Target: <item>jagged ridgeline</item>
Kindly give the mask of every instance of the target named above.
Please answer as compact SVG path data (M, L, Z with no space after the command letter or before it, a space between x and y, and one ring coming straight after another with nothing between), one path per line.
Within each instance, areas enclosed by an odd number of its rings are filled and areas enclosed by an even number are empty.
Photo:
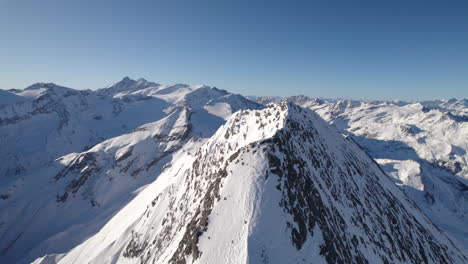
M340 135L313 112L292 104L280 103L270 105L264 110L243 110L236 113L193 155L189 154L181 158L112 219L100 232L64 256L50 256L38 260L62 263L317 263L467 263L467 259L440 230L431 223L427 218L355 142Z

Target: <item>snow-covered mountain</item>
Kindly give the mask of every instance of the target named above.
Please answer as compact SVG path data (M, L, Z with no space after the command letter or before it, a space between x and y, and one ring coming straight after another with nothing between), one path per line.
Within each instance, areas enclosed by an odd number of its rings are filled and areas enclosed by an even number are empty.
M95 233L146 185L154 181L164 168L168 168L174 158L182 153L196 149L214 133L231 113L240 109L258 109L263 107L238 95L206 86L183 86L183 91L177 88L183 85L167 86L142 85L141 80L135 81L124 78L121 82L99 91L79 91L51 84L37 84L20 91L15 91L14 95L25 98L24 102L3 104L0 131L3 146L0 151L5 166L1 165L0 190L0 263L27 263L47 253L64 253ZM134 87L139 82L147 94L142 94L142 90ZM124 89L124 84L128 84L128 90Z
M462 263L467 261L457 248L468 250L467 139L467 100L443 100L422 102L378 101L369 102L292 97L287 100L315 111L333 126L328 125L311 111L289 104L276 104L262 110L267 102L280 101L280 97L256 98L258 103L220 89L203 85L163 85L141 79L135 80L126 77L119 82L98 90L76 90L49 83L37 83L23 90L0 90L0 222L0 263L28 263L34 260L41 263L101 263L105 262L144 263L190 262L209 263L229 262L234 263L308 263L393 262L419 263L423 262ZM455 239L454 245L431 221ZM380 168L368 155L380 163Z
M312 111L290 104L280 103L261 110L243 110L236 113L205 143L196 152L184 153L152 183L118 213L95 235L66 254L50 255L37 259L35 263L329 263L467 263L467 259L439 228L435 226L406 195L350 137L342 136Z
M441 228L458 241L456 243L468 253L468 195L468 99L458 100L454 99L417 102L389 101L359 101L310 98L305 96L296 96L285 99L313 110L330 123L344 133L351 135L382 167L388 174L395 178L397 184L401 186L425 213ZM275 97L261 97L256 100L262 103L280 100Z

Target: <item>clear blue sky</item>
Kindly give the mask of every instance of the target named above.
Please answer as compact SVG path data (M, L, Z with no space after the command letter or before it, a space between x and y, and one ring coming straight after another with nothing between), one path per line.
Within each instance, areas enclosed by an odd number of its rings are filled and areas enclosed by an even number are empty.
M164 84L182 83L211 85L246 95L288 95L305 94L310 96L379 99L399 98L403 99L468 98L468 1L424 1L402 0L343 1L329 0L318 1L170 0L160 1L118 0L0 0L0 89L22 88L39 81L52 82L78 89L96 89L117 81L127 75L133 78L141 77Z

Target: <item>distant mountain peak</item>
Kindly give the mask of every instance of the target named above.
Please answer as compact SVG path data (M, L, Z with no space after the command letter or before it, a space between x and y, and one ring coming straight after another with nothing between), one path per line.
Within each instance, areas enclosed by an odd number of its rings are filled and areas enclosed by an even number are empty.
M51 83L39 82L32 85L31 85L24 89L25 90L29 90L44 89L42 88L49 89L59 88L64 89L70 89L63 86L58 85L54 83Z
M138 80L134 80L127 76L120 81L114 84L102 89L98 90L100 93L109 95L114 96L118 94L124 94L133 92L151 87L159 87L160 85L156 83L152 82L148 82L147 80L143 78L139 78Z

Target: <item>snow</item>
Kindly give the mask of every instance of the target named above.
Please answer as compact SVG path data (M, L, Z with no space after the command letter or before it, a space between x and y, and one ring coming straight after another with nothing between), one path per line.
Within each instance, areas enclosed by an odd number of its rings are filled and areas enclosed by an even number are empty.
M224 119L225 120L231 116L232 110L230 109L230 105L226 103L216 103L211 105L207 105L203 108L208 111L208 113L215 115Z
M42 95L43 93L47 91L47 89L45 88L39 88L41 89L36 89L24 90L20 92L16 93L15 94L21 97L22 97L30 99L35 99Z
M389 173L392 177L401 181L401 183L397 183L397 185L401 185L408 186L420 191L424 191L424 184L422 183L420 166L418 162L411 160L397 160L379 159L375 160L384 167Z

